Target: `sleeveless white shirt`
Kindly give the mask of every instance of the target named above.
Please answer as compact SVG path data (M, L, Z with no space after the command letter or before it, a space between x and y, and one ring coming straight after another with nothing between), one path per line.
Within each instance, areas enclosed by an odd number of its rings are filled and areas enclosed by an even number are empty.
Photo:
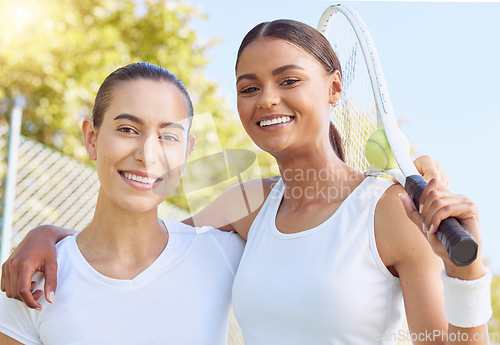
M233 286L233 304L234 312L243 334L245 345L273 345L372 344L395 344L403 319L404 312L400 282L386 268L377 251L374 232L374 212L379 199L392 182L383 178L367 177L345 200L332 216L317 227L293 234L283 234L275 226L276 215L284 193L284 184L281 179L274 187L251 227L243 256Z

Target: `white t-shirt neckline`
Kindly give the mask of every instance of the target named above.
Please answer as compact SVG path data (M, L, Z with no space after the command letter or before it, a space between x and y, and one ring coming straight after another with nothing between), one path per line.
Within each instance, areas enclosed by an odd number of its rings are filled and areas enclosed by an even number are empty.
M78 269L88 275L101 284L118 288L138 287L148 283L157 276L156 273L161 267L169 263L171 255L169 255L174 249L176 236L175 225L167 219L162 220L168 232L168 241L164 249L153 263L132 279L118 279L109 277L104 275L95 269L85 258L81 252L76 242L78 234L63 239L70 241L70 246L75 247L69 252L74 253L74 269Z

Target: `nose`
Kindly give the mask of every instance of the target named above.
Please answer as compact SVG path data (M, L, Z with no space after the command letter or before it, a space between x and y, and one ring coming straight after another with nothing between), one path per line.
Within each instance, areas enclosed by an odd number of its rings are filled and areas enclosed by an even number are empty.
M146 168L155 165L158 161L159 154L161 153L157 151L162 149L158 143L157 135L152 135L145 137L138 143L135 154L135 158L143 163Z
M280 103L280 99L279 94L275 88L271 86L266 86L268 87L263 87L259 95L259 98L257 103L257 107L262 109L266 109L279 104Z

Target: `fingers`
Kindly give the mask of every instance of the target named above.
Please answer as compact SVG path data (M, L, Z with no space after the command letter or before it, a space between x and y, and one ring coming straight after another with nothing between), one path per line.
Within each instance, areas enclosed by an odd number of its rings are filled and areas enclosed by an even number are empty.
M430 233L435 233L443 220L450 217L454 217L458 219L463 226L471 222L475 222L477 219L477 206L465 197L460 195L442 195L446 192L438 191L430 194L428 198L429 202L424 205L423 218L424 223L428 228Z
M46 263L45 266L44 270L45 278L45 283L44 287L45 295L46 300L50 303L53 303L54 298L57 285L57 261L53 260L52 263Z
M401 193L399 196L404 207L406 213L409 218L420 228L421 228L422 224L420 215L413 202L409 196L407 194Z
M36 285L36 283L31 281L32 277L36 270L35 268L30 269L28 264L24 260L20 260L14 257L10 257L2 267L2 291L6 292L7 297L16 299L24 302L29 307L33 309L41 310L41 305L37 301L44 292L37 290L34 294L32 292Z
M12 292L10 276L10 268L9 261L6 261L2 266L1 290L1 291L6 292L7 297L12 298Z
M37 291L33 291L32 293L34 300L38 300L43 296L44 292L41 290L35 290ZM36 310L40 310L42 309L38 309Z
M21 300L18 294L17 284L18 280L18 276L17 272L19 272L14 269L17 264L18 264L17 260L12 260L12 257L8 262L9 270L7 276L6 274L7 280L8 289L7 293L7 297L12 298L19 300Z
M1 291L5 292L8 298L13 298L13 291L11 283L12 283L11 279L11 272L10 261L12 257L12 253L7 260L3 263L2 267L1 282L0 287Z
M41 305L36 301L43 295L43 291L39 290L33 291L36 287L37 283L30 280L34 273L35 272L23 271L27 268L15 259L10 258L2 266L2 273L1 290L6 293L7 297L16 299L24 302L29 307L34 309L41 310ZM24 273L18 275L16 274L20 271ZM17 267L17 269L10 269L13 267Z
M481 235L479 223L478 209L476 205L466 197L462 195L457 195L450 192L436 179L431 179L420 197L419 213L415 208L411 199L406 195L400 195L401 200L408 216L415 224L421 228L428 241L431 246L434 253L442 259L448 275L454 277L467 280L475 279L484 273L480 255L481 247ZM474 237L478 245L478 251L477 258L474 263L464 267L457 267L453 261L451 261L445 248L436 234L442 221L451 217L456 218L464 230Z
M479 235L478 210L477 206L465 196L453 194L446 190L440 190L441 186L437 180L431 180L422 194L420 201L421 202L420 211L423 223L430 234L435 234L441 222L445 219L451 217L457 218L464 229L477 239Z
M5 290L8 297L15 298L21 300L30 308L41 309L41 304L37 301L44 293L42 290L33 291L32 279L35 272L40 271L47 276L44 286L45 297L49 303L53 301L57 282L57 262L55 244L59 238L59 234L63 237L70 235L71 231L64 229L55 229L62 232L57 234L52 226L41 226L29 232L25 238L16 248L11 256L7 261L2 272L2 282L0 287Z
M422 221L422 219L420 213L419 213L410 197L406 194L399 194L401 200L403 204L405 211L407 215L410 219L423 233L430 241L430 235L425 225Z
M32 281L31 284L31 288L30 290L32 291L33 297L36 300L40 299L43 295L43 291L38 289L39 290L35 290L37 286L38 285L36 281Z
M0 289L2 292L6 292L6 289L5 284L6 286L5 279L5 273L4 273L6 269L6 265L5 262L2 266L2 270L0 284Z
M429 156L422 156L417 158L414 162L415 166L427 182L433 179L437 179L439 181L440 189L445 190L449 190L449 183L446 175L442 169L442 167L440 163L434 160Z
M439 194L439 191L448 191L443 188L442 184L440 183L438 179L432 179L428 181L427 186L420 196L419 214L429 210L430 204L433 200L437 200L443 194ZM452 193L447 193L450 194Z
M24 262L19 264L13 259L10 264L18 268L11 271L16 272L21 272L17 276L17 280L15 277L11 277L14 292L17 297L13 297L22 301L30 308L34 309L41 310L41 304L36 300L40 297L39 295L37 299L32 293L34 286L32 286L32 278L36 270L36 269L30 267L30 265Z

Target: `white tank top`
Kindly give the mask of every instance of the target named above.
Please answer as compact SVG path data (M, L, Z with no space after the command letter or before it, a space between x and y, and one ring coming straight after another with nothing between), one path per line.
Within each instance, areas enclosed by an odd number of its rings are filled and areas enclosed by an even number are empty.
M284 193L284 185L281 179L273 189L251 227L242 259L233 286L233 304L234 312L243 334L245 345L273 345L372 344L396 344L404 313L400 282L386 268L377 251L374 232L374 212L379 199L392 182L383 178L367 177L345 200L332 216L317 227L293 234L283 234L275 226L276 215Z

